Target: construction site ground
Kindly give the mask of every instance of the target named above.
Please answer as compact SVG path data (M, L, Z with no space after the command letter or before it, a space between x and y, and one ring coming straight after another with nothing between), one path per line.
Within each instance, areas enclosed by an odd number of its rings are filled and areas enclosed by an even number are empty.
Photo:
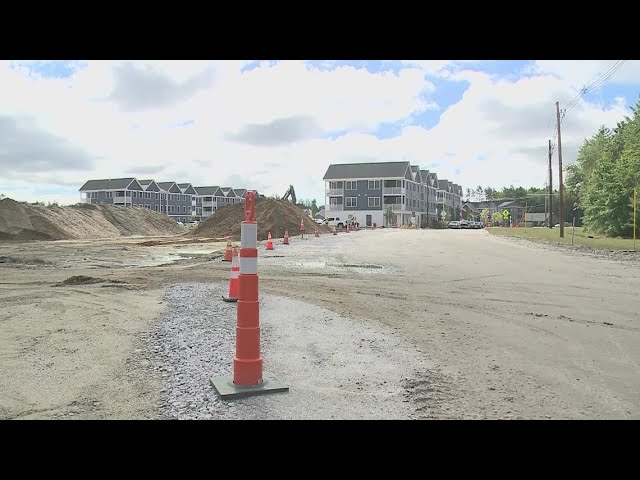
M263 368L290 388L290 392L226 402L219 401L207 379L232 372L236 306L220 301L228 286L230 264L220 261L226 243L217 239L182 237L131 237L108 240L74 240L0 243L0 419L71 418L341 418L570 419L639 418L640 412L640 263L637 258L611 259L488 235L486 231L378 229L347 234L293 237L289 247L276 240L274 252L259 251Z

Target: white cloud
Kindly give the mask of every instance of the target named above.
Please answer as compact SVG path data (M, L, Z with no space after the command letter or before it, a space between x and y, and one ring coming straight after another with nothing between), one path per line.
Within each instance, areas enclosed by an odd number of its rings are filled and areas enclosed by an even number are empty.
M406 160L426 166L438 162L437 175L467 186L520 184L541 185L545 180L546 141L553 126L553 109L557 98L572 98L582 85L612 62L539 62L527 72L528 77L513 81L466 69L470 62L435 61L407 61L401 71L373 73L344 65L329 71L295 61L260 63L258 67L241 73L248 61L226 62L171 61L135 62L126 67L134 71L135 88L184 88L179 97L166 97L155 106L147 102L128 112L109 99L120 80L124 62L91 61L68 79L37 78L29 75L27 69L10 70L9 63L0 63L0 116L28 118L35 128L68 141L77 150L96 160L95 169L90 172L45 170L11 175L0 171L0 185L75 184L79 187L88 178L127 176L136 169L164 168L156 179L189 181L199 184L233 183L241 187L256 187L265 193L283 194L289 184L295 185L299 197L316 197L322 204L324 187L321 179L329 164L342 162ZM595 132L600 124L614 125L627 112L621 99L608 108L580 101L563 122L563 142L567 163L583 139ZM430 129L413 125L404 126L399 136L380 140L371 133L382 123L404 123L408 117L432 108L439 95L428 78L432 75L470 83L461 100L442 112L438 124ZM290 139L301 139L290 143L239 143L258 131L263 135L271 129ZM640 62L628 61L611 80L638 84ZM318 137L318 131L344 133L336 139ZM21 196L36 201L35 190ZM63 194L57 201L77 201ZM297 134L282 134L283 125ZM295 129L309 127L309 136ZM170 128L184 121L186 126ZM205 78L200 84L192 79ZM211 78L202 76L211 70ZM295 119L305 119L298 126Z

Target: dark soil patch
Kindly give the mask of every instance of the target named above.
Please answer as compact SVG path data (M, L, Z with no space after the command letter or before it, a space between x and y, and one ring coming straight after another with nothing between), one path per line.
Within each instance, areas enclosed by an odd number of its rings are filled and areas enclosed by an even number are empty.
M35 265L44 265L48 263L42 259L32 258L20 258L8 256L0 256L0 264L12 264Z
M87 276L81 275L70 277L63 281L55 285L56 286L84 285L102 283L120 284L124 284L125 282L119 280L115 280L103 279Z

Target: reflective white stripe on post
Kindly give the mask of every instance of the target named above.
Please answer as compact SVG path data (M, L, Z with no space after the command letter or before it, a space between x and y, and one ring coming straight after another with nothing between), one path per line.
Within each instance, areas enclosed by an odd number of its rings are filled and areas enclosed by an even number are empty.
M233 279L237 279L239 275L239 271L237 270L232 270L231 273L231 278Z
M240 273L249 275L250 274L257 274L257 268L258 264L257 261L257 257L240 257Z
M246 223L242 222L241 225L241 248L257 248L257 223Z

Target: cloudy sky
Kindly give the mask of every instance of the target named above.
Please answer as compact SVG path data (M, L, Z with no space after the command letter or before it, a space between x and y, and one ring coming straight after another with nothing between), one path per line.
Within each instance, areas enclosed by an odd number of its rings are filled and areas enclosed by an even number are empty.
M299 197L324 201L323 175L330 163L407 160L464 186L544 185L547 168L547 140L553 137L556 101L566 106L584 86L604 77L616 61L436 61L2 61L0 70L0 192L17 200L74 203L80 199L78 189L87 179L131 176L206 185L229 185L283 195L291 183ZM640 61L628 61L597 88L588 91L562 121L563 158L566 164L574 160L578 146L601 125L615 126L637 101L640 93Z

